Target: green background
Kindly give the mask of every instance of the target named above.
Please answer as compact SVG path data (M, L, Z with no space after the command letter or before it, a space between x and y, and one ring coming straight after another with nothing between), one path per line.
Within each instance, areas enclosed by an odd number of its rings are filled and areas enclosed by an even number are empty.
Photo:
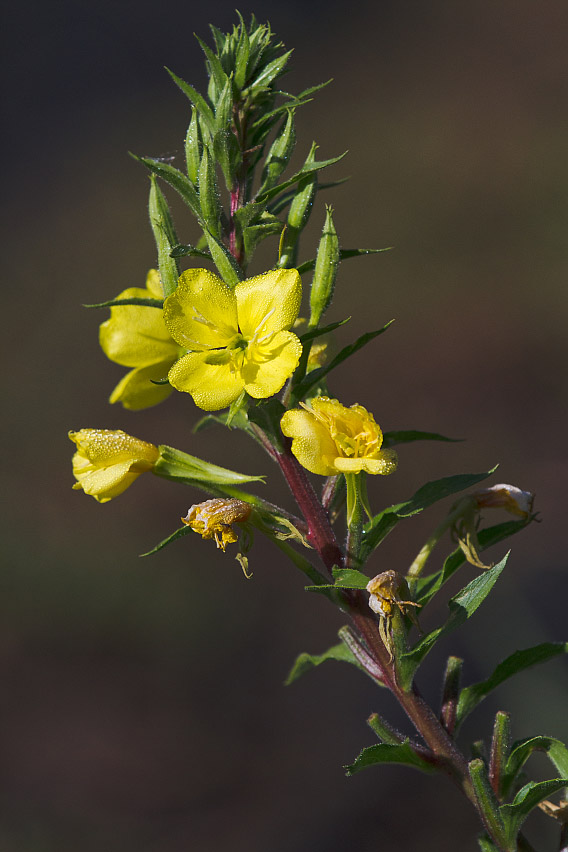
M347 780L341 767L373 740L364 719L378 709L404 728L390 698L349 667L330 663L285 690L281 683L299 651L323 652L343 622L325 600L303 592L304 578L261 540L249 556L254 578L246 582L236 561L194 536L145 561L137 557L175 529L197 493L147 475L122 497L104 506L72 490L70 428L120 428L146 440L166 443L244 472L269 474L263 493L291 505L277 472L242 436L215 430L192 437L197 411L182 393L143 413L126 412L105 401L124 370L107 361L97 345L97 326L108 314L80 307L142 284L156 257L147 216L148 176L125 152L181 158L189 104L163 70L164 64L203 91L204 69L193 31L208 39L208 22L227 30L235 20L232 2L23 2L8 12L3 57L5 88L3 208L3 481L0 661L2 756L0 774L0 848L9 852L177 852L194 848L210 852L307 852L475 849L476 819L449 784L400 768L376 768ZM336 337L341 344L396 317L394 327L338 370L331 388L343 403L364 403L385 430L421 428L468 440L457 445L419 444L401 448L399 472L371 484L376 509L409 497L425 480L502 465L494 480L533 490L542 520L515 539L507 571L477 616L425 663L420 686L435 703L446 653L464 654L466 682L486 677L502 656L537 642L565 639L566 564L562 544L566 523L566 296L568 11L563 2L286 2L240 3L245 18L254 10L294 52L284 84L292 93L334 76L334 82L298 113L298 167L315 138L322 159L350 150L328 176L352 180L320 196L303 243L302 260L313 256L324 215L323 201L332 203L343 248L394 246L393 252L343 263L328 321L354 317ZM503 687L465 727L470 739L486 735L495 709L512 709L515 738L541 733L566 738L566 664L558 660ZM369 572L406 567L443 511L439 507L399 526L370 564ZM176 205L178 232L186 242L198 236L193 224ZM251 274L273 265L276 249L274 241L261 250ZM537 815L528 830L535 841L549 836L545 817ZM466 567L457 579L465 584L475 573Z

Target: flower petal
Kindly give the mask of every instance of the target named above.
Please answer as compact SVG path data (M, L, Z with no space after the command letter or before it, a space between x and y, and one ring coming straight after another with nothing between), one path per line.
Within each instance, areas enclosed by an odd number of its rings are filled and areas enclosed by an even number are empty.
M173 365L169 373L170 384L178 390L190 393L198 407L210 411L225 408L238 398L244 387L244 381L240 373L232 369L230 354L226 353L226 363L219 363L224 353L192 352L182 358ZM212 355L218 363L211 363Z
M176 290L164 302L164 320L171 336L182 346L189 350L199 351L211 348L223 348L238 332L236 294L219 278L206 269L190 269L182 273Z
M99 330L99 342L104 352L110 360L127 367L144 367L176 356L179 351L164 323L163 312L158 308L143 306L129 305L112 307L110 319L102 323ZM130 288L120 293L117 298L148 298L150 291L140 288Z
M122 462L106 468L94 470L84 475L77 476L78 481L74 487L83 489L85 493L95 498L98 502L105 503L124 492L143 471L131 471L131 462Z
M358 473L363 469L365 469L365 460L357 457L347 458L348 457L337 456L334 460L334 465L336 472L349 473Z
M146 280L146 287L151 297L160 299L164 297L163 288L158 270L154 269L149 269Z
M289 376L293 373L297 366L302 352L302 344L294 333L287 331L282 331L273 335L271 339L260 347L250 345L247 353L248 357L242 369L242 374L245 385L245 390L253 397L259 399L266 398L275 394L280 390Z
M244 337L250 340L256 334L260 337L290 328L296 320L300 306L302 293L300 274L294 269L280 269L265 273L238 283L235 288L238 311L239 326Z
M153 385L152 380L159 380L167 377L169 370L176 359L169 359L150 366L132 370L126 374L114 389L109 399L110 403L121 402L124 408L131 410L141 410L155 405L163 401L172 391L172 387L168 384Z
M337 454L337 448L329 433L321 423L308 411L299 409L291 409L284 414L281 420L281 428L284 435L292 438L292 451L302 466L313 473L326 476L333 475L337 472L334 466L334 460Z

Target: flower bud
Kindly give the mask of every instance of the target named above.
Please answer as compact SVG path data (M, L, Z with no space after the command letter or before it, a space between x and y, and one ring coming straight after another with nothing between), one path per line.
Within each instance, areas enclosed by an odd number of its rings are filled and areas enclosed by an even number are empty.
M526 518L532 513L534 498L534 494L530 492L522 490L514 486L506 484L498 484L476 492L473 496L479 508L489 507L492 508L502 508L512 513L521 517Z
M72 488L81 490L95 498L98 502L105 503L119 495L129 487L141 473L152 469L159 456L159 452L156 446L129 435L120 430L87 429L69 433L69 437L77 445L77 451L73 457L73 474L78 481Z

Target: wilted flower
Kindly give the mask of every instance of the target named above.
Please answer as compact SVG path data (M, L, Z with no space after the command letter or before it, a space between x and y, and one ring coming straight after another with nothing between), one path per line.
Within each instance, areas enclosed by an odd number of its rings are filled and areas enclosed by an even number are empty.
M303 466L313 473L329 476L339 473L358 473L362 471L372 474L390 474L396 470L398 459L396 452L391 449L381 449L383 439L382 432L371 413L358 403L347 408L336 400L325 397L315 397L310 402L310 407L302 403L302 408L288 410L281 419L281 428L284 435L292 438L292 452Z
M191 506L186 517L181 519L183 523L189 526L204 539L215 538L217 546L224 552L228 543L235 543L238 539L238 535L233 529L231 525L237 522L242 523L249 518L251 511L250 504L237 499L214 498Z
M82 429L77 432L69 431L69 437L77 445L77 451L73 457L73 474L78 481L72 488L81 489L101 503L105 503L119 495L129 487L141 473L152 469L159 456L159 452L156 446L129 435L120 430Z
M167 329L175 341L190 352L170 368L169 381L176 389L190 393L198 406L206 410L222 409L235 401L243 390L256 399L269 397L278 392L297 366L302 350L299 338L289 330L297 316L301 299L301 283L298 271L291 269L274 270L240 282L232 289L206 269L189 269L181 275L176 291L167 298L164 305L164 318Z
M478 507L502 508L520 517L527 518L532 512L534 500L534 494L530 492L522 490L514 486L506 484L498 484L476 492L472 496L476 501Z
M416 617L411 610L407 612L407 607L419 607L420 605L407 599L411 595L405 578L394 570L388 570L376 576L369 581L366 588L370 595L369 604L370 608L380 616L379 631L384 644L387 649L392 660L393 652L393 646L391 634L392 619L396 608L403 614L409 614L412 621L418 626Z
M100 345L109 359L123 366L132 368L115 387L109 399L110 403L121 402L126 409L137 410L152 406L163 401L172 391L170 384L153 384L166 377L171 367L180 356L180 349L170 335L164 323L163 312L160 308L137 305L120 305L111 307L111 318L101 324L99 334ZM163 294L159 273L154 268L147 273L146 288L129 288L120 293L116 299L148 298L163 299Z

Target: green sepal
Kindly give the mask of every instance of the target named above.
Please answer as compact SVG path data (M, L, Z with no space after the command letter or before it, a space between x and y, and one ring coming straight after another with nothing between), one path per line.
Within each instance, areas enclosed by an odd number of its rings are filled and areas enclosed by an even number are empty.
M232 78L228 77L217 102L215 114L216 130L213 139L213 152L223 172L227 190L231 192L235 183L234 169L238 164L238 144L234 135L231 131L231 127L233 104L233 89Z
M166 445L160 445L158 448L160 455L152 470L155 474L166 478L185 482L188 484L211 485L216 487L236 485L256 481L264 482L264 476L253 476L241 474L204 461Z
M511 725L510 714L504 711L497 711L495 718L490 749L489 772L489 777L491 785L500 801L503 797L503 779L505 767L509 754L511 742Z
M506 826L507 849L513 852L517 849L516 840L520 827L529 814L541 802L568 785L568 777L538 782L530 782L521 788L512 803L501 806L500 810Z
M270 86L283 72L286 65L292 53L292 50L289 51L273 60L263 67L257 77L252 80L246 91Z
M382 448L388 448L398 445L418 441L462 442L465 439L454 439L434 432L430 432L413 430L401 430L397 431L391 431L383 433L383 441Z
M278 266L282 268L291 268L297 265L298 244L299 238L310 217L318 185L318 176L316 171L302 178L293 192L279 197L270 208L273 213L278 212L290 203L290 208L288 213L286 227L282 234L279 250ZM315 157L317 146L314 141L302 169L307 170L316 162Z
M442 499L477 484L495 473L496 467L486 472L478 474L465 474L446 477L427 483L416 491L412 498L407 501L391 506L374 516L373 520L364 526L364 531L362 554L365 560L385 537L396 525L400 519L417 514ZM310 373L308 377L314 374Z
M342 261L350 258L379 253L392 250L393 246L391 246L379 249L339 249L339 260ZM300 274L313 270L316 265L316 258L306 261L297 267ZM318 184L318 191L327 188L327 186L336 185L345 182L348 178L335 182L332 184Z
M247 76L251 47L248 32L241 15L237 9L237 13L240 19L239 38L236 49L234 62L235 74L235 84L240 91L247 83Z
M401 676L404 685L409 685L416 670L427 654L438 640L458 627L471 617L488 595L505 567L509 554L507 554L497 565L475 578L449 600L448 605L450 612L449 616L444 625L433 630L421 637L412 649L403 654L400 660Z
M568 643L543 643L526 649L516 651L500 663L486 680L475 683L462 689L458 700L456 725L457 729L464 720L481 701L492 691L512 676L530 667L547 661L563 653L568 653ZM568 766L565 773L568 774Z
M322 378L344 361L365 346L365 345L388 329L394 320L391 320L380 329L375 331L366 333L361 336L353 343L343 348L329 363L310 372L295 386L292 392L292 397L295 404L305 398L311 388L318 384Z
M332 584L324 584L316 586L307 586L304 590L311 591L320 591L324 589L352 589L365 590L369 582L369 577L354 569L346 569L333 567L332 574L335 582Z
M340 161L348 152L344 152L343 154L336 157L321 161L314 161L306 165L291 177L289 179L266 191L256 197L256 202L264 204L274 198L282 192L295 184L319 171Z
M568 749L559 739L543 736L536 736L531 738L526 738L515 742L512 747L503 774L501 788L504 797L511 793L517 778L522 768L530 756L536 751L545 752L559 773L564 777L568 777Z
M505 846L506 840L506 826L499 807L499 803L491 786L484 761L480 758L476 758L469 763L470 776L481 815L484 823L501 847L509 851L509 847Z
M459 547L447 557L441 570L412 581L412 585L416 601L424 607L435 595L457 570L467 561L463 550ZM510 521L481 530L478 534L478 544L481 551L510 537L525 528L530 521L525 519L518 521Z
M135 160L143 164L154 174L164 180L177 191L195 216L199 219L201 218L200 208L198 196L195 188L187 176L174 167L157 159L147 157L143 157L130 153Z
M129 305L144 306L162 309L163 307L163 300L150 298L135 298L116 299L112 299L104 302L91 304L84 304L83 307L88 308L105 308L109 307Z
M202 143L198 120L197 111L193 109L190 123L186 135L185 144L186 169L189 178L193 185L197 187L198 181L198 176L202 153Z
M178 86L198 111L200 116L205 123L212 137L215 131L215 117L212 109L201 94L195 90L192 86L181 79L176 74L166 67L166 70Z
M184 536L193 531L191 527L184 525L183 527L179 528L173 533L165 539L160 542L152 549L144 553L140 554L140 557L144 557L152 555L161 550L174 541Z
M273 186L287 166L295 145L294 111L289 109L288 114L277 134L266 157L261 177L261 181L260 194Z
M209 260L212 259L210 251L203 251L190 244L176 244L171 251L170 256L175 258L179 257L192 256L198 257Z
M272 398L264 402L260 402L255 405L251 405L248 410L248 417L249 421L259 426L262 430L269 438L274 447L280 451L284 451L283 436L280 427L280 421L286 410L283 404L277 398Z
M283 226L279 220L275 222L271 221L264 224L251 225L244 230L243 235L243 239L246 259L249 260L257 246L261 241L269 237L281 234Z
M334 660L348 663L360 667L357 661L349 648L342 642L333 646L323 653L318 655L312 655L305 652L300 654L296 659L285 681L285 685L290 685L300 677L307 672L329 660Z
M317 252L315 268L310 293L310 313L309 327L316 327L332 300L340 257L338 236L333 221L331 206L326 206L326 216Z
M429 773L435 771L435 767L417 754L407 739L399 744L381 743L364 748L353 763L344 767L347 776L351 776L365 768L380 764L391 763L402 764Z
M209 231L205 230L205 235L211 256L222 278L228 286L233 287L245 277L242 269L225 245Z
M151 183L148 206L150 222L157 249L158 259L158 268L165 298L176 290L180 273L178 261L170 256L172 247L178 243L178 239L168 205L165 198L157 184L156 177L152 174L150 178Z

